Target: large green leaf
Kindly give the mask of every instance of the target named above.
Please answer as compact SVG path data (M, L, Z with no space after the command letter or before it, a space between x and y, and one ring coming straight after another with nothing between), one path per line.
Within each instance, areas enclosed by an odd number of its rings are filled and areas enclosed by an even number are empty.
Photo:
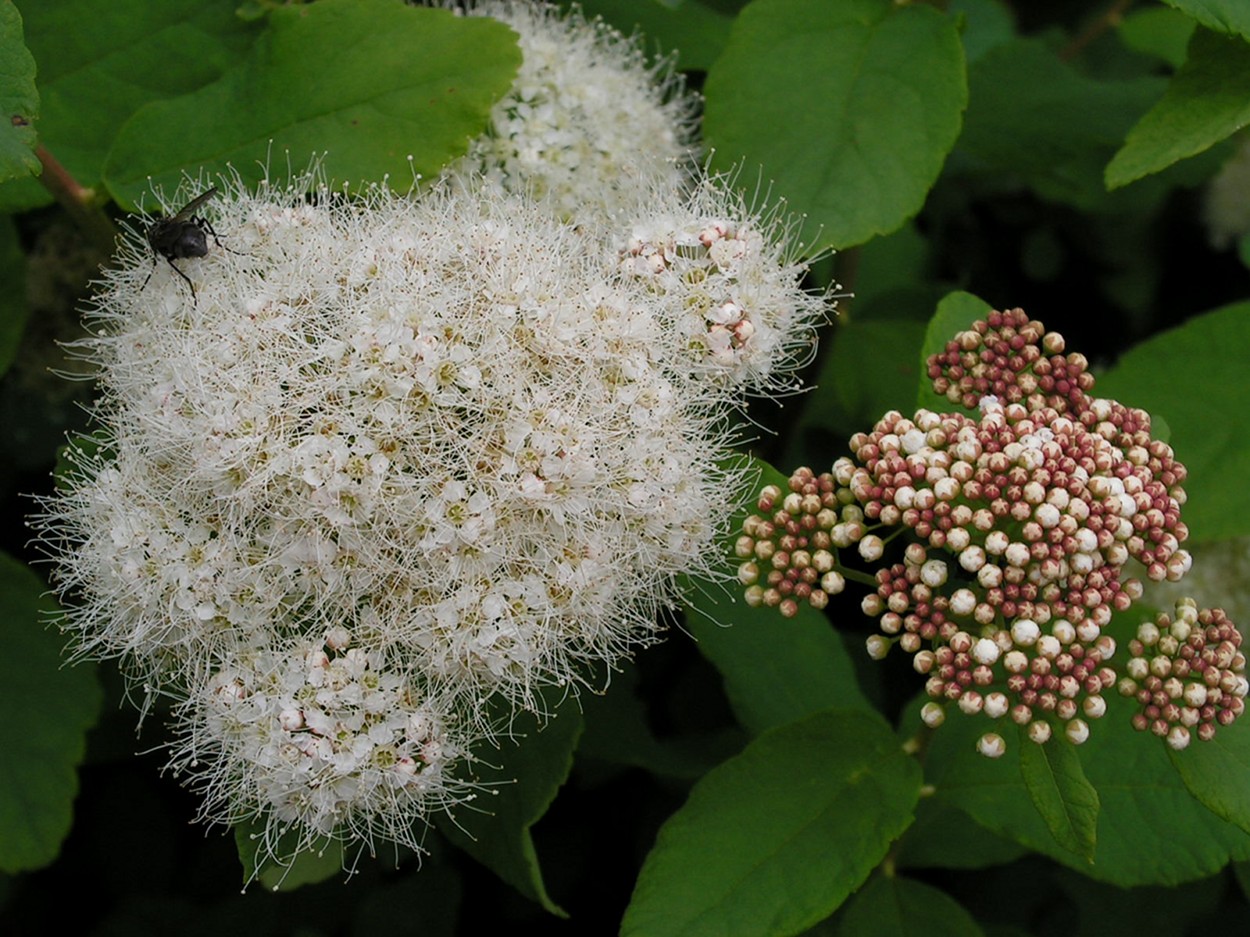
M39 173L40 164L33 151L36 139L33 123L38 116L39 98L35 83L35 61L24 42L21 16L11 0L0 0L0 109L0 113L8 117L0 123L0 182Z
M1185 62L1187 46L1197 25L1193 20L1176 10L1159 7L1131 10L1119 24L1118 35L1127 48L1159 57L1175 70Z
M1250 475L1250 438L1239 415L1250 412L1250 383L1246 379L1246 363L1250 358L1250 303L1242 302L1213 311L1157 335L1127 352L1097 383L1095 393L1161 415L1171 428L1170 444L1190 472L1184 487L1188 496L1181 518L1189 525L1192 543L1219 540L1250 534L1250 488L1244 482Z
M509 725L517 741L503 740L498 750L485 749L476 753L479 758L476 774L484 789L476 802L456 811L454 817L436 824L443 834L523 894L558 916L566 916L564 911L548 896L530 830L545 813L567 778L583 724L575 699L569 699L541 727L530 714L517 715Z
M411 185L414 171L428 178L466 150L470 140L484 130L492 104L509 88L521 60L513 31L491 18L454 16L449 10L410 7L397 0L324 0L315 4L276 8L269 16L270 26L242 65L200 91L145 106L122 128L108 158L105 175L110 189L123 204L135 203L152 182L172 189L186 173L219 172L232 165L248 182L262 179L268 160L301 168L323 153L322 167L330 179L354 183L390 177L401 190Z
M967 95L962 49L955 21L925 4L898 5L882 0L755 0L740 13L725 51L710 70L706 84L705 137L718 167L743 166L742 179L754 187L760 166L765 180L774 181L773 193L788 199L791 209L807 216L803 237L809 251L854 245L894 230L919 210L958 134Z
M686 804L664 824L643 867L620 932L627 937L794 934L829 916L880 862L892 842L911 822L921 780L917 763L903 752L891 730L879 716L865 712L827 711L763 733L739 755L710 772L694 787Z
M1105 177L1108 188L1119 187L1204 151L1250 123L1250 43L1239 37L1198 30L1191 40L1186 61L1170 83L1162 99L1130 130L1123 146L1106 167Z
M0 658L0 685L4 686L5 718L0 721L0 798L0 870L10 873L40 867L54 860L71 825L73 801L77 792L77 767L84 754L86 731L95 723L102 696L93 666L62 667L61 650L64 641L55 630L49 630L44 620L55 605L44 596L45 586L31 571L8 555L0 554L0 627L3 631L5 652Z
M41 107L38 129L42 143L80 184L91 189L99 183L107 153L123 123L140 107L151 101L183 95L216 80L240 58L259 29L235 16L236 0L55 0L21 0L27 42L38 66ZM49 193L33 180L19 180L0 187L0 209L24 208L51 201Z
M891 876L877 876L856 893L848 903L840 920L838 933L847 937L978 937L982 932L975 920L961 905L943 891L926 884L909 879Z
M1243 718L1231 726L1221 728L1209 742L1194 741L1184 750L1169 753L1172 762L1190 792L1217 815L1250 833L1250 724Z
M1168 4L1188 14L1210 29L1221 32L1238 34L1244 38L1250 40L1250 6L1242 0L1163 0Z

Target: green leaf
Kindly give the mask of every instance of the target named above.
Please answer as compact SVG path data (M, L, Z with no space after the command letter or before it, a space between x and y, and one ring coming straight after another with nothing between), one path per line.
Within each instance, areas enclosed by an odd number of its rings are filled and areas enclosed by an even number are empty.
M991 176L985 170L993 170L1011 184L1025 183L1046 200L1076 206L1085 210L1105 209L1108 200L1103 175L1104 167L1138 116L1148 109L1164 90L1163 79L1101 80L1086 76L1067 63L1044 40L1019 38L996 46L971 67L969 74L970 101L957 151L968 159L966 173L979 176L982 186Z
M741 725L754 734L830 708L871 709L859 688L852 663L842 640L823 613L803 604L795 617L787 620L774 608L747 606L735 578L728 581L689 580L685 593L693 612L687 615L686 627L698 643L699 650L724 677L726 693ZM762 486L772 483L787 491L788 478L761 460L752 460L746 486L750 498L735 498L735 503L750 505L735 512L722 555L730 555L745 516L754 510L755 497Z
M1250 725L1243 719L1230 726L1220 728L1209 742L1194 741L1183 751L1168 751L1170 759L1189 791L1215 814L1250 833Z
M1184 62L1186 57L1186 49L1196 27L1194 20L1176 10L1154 7L1130 11L1123 19L1118 28L1119 37L1128 48L1158 57L1177 70Z
M562 1L561 6L579 6L587 17L601 17L628 37L639 31L644 37L644 49L656 48L662 55L676 49L678 66L683 70L706 71L725 46L729 37L732 21L730 17L693 0L579 0L576 4Z
M0 375L4 374L12 364L18 351L29 312L26 300L26 258L20 246L16 228L11 217L0 220L0 281L6 285L0 296Z
M54 859L72 824L72 808L78 785L76 770L84 755L86 731L95 723L102 697L94 666L62 667L61 650L64 641L56 631L47 629L44 620L56 607L44 594L46 587L27 567L6 554L0 554L0 621L3 629L5 654L0 655L0 684L4 685L5 717L0 723L0 801L0 870L10 873L43 867Z
M962 49L954 20L923 4L898 5L881 0L754 0L740 13L724 52L708 72L704 133L718 168L742 167L742 179L754 186L758 166L793 210L807 215L803 236L808 252L863 243L873 236L893 231L919 210L959 132L967 94Z
M106 164L106 181L119 202L133 204L152 182L173 189L186 173L223 172L231 165L248 182L262 179L269 159L301 168L323 152L322 168L331 180L354 183L391 177L401 189L411 185L413 171L429 178L466 151L470 139L484 131L492 104L509 88L521 60L512 30L491 18L454 16L449 10L410 7L396 0L323 0L317 4L280 7L270 14L270 25L245 62L209 87L173 100L155 102L141 109L121 130Z
M946 893L929 885L909 879L889 876L876 876L848 902L839 923L838 933L847 937L977 937L983 933L969 912Z
M1106 187L1113 189L1162 170L1174 163L1202 152L1250 123L1250 44L1238 37L1229 37L1198 29L1190 42L1187 60L1171 81L1163 97L1129 132L1124 144L1105 168Z
M1163 0L1168 4L1190 15L1208 29L1231 34L1237 34L1250 41L1250 9L1243 0Z
M1020 767L1025 786L1033 803L1057 842L1064 849L1092 861L1095 853L1099 802L1098 795L1085 777L1076 748L1065 739L1055 736L1043 745L1030 744L1022 729L1020 736Z
M1228 415L1250 413L1250 387L1245 369L1250 340L1250 302L1241 302L1198 316L1178 327L1159 334L1131 349L1096 383L1095 394L1161 415L1172 428L1170 444L1190 473L1183 486L1189 498L1182 510L1182 519L1189 525L1191 543L1219 540L1250 534L1250 488L1244 482L1250 475L1250 442L1242 422Z
M1219 818L1191 795L1170 762L1165 743L1152 735L1135 731L1130 725L1131 704L1111 693L1106 715L1092 724L1090 738L1077 752L1089 783L1098 793L1099 805L1096 846L1092 863L1060 845L1033 803L1021 775L1020 760L1024 740L1009 745L1005 755L991 761L975 751L977 737L996 729L1011 739L1017 736L983 717L966 717L955 711L932 736L926 759L926 781L935 786L937 800L963 810L984 827L1051 857L1086 876L1123 887L1175 884L1212 875L1232 860L1250 858L1250 835Z
M951 15L964 17L960 34L969 66L991 49L1012 39L1016 33L1012 11L1000 0L952 0L947 9Z
M517 742L503 741L498 751L480 752L476 773L485 790L476 803L459 810L453 818L436 823L441 833L508 883L554 915L568 916L547 894L530 829L544 815L567 777L583 724L575 699L569 699L540 727L531 714L518 715L509 726Z
M292 891L300 887L325 881L342 872L344 867L343 842L326 837L315 847L297 851L301 835L294 831L285 836L286 846L280 841L273 851L290 859L269 859L269 847L262 845L266 825L258 820L236 824L233 829L236 846L243 869L244 884L258 880L267 891Z
M748 607L743 599L720 583L701 583L692 604L701 614L688 615L686 626L696 640L700 651L717 669L725 680L725 691L739 721L752 735L816 712L834 707L869 710L871 705L859 689L855 669L843 640L823 613L804 605L794 618L783 618L776 609Z
M739 755L711 771L692 790L687 803L664 824L642 870L620 931L624 936L794 934L828 916L863 881L884 856L891 842L909 825L919 792L920 771L879 716L865 712L827 711L762 734Z
M155 100L180 96L215 81L241 57L258 30L234 16L234 0L96 0L23 0L26 40L38 66L41 111L38 126L41 141L82 187L95 188L101 179L106 156L121 126L140 106ZM34 180L20 180L0 187L0 209L22 209L51 202L50 194Z
M36 144L36 134L33 124L39 113L39 96L35 83L35 61L24 41L21 15L10 0L0 0L0 109L4 118L0 123L0 182L40 173L40 163L33 151Z
M965 412L961 405L935 393L927 372L927 360L931 355L944 351L948 343L954 340L957 334L968 329L976 321L984 318L993 308L973 294L958 291L949 294L940 301L933 317L930 321L921 347L919 365L919 383L916 396L917 409L928 409L938 413Z

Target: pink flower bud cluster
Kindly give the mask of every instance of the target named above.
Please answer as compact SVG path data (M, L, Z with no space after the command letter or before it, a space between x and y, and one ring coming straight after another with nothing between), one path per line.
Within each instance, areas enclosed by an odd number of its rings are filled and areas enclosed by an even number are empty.
M1244 673L1247 659L1241 649L1242 636L1222 609L1200 609L1192 598L1176 602L1174 617L1162 612L1155 621L1142 623L1128 647L1132 656L1126 667L1127 675L1118 682L1121 694L1134 697L1142 706L1133 719L1134 728L1163 737L1174 750L1187 747L1194 734L1202 741L1210 741L1219 726L1229 726L1245 709L1244 699L1250 686Z
M994 311L948 343L944 351L930 357L927 364L935 392L968 409L974 409L983 397L994 396L1009 403L1025 403L1030 411L1049 407L1059 411L1082 410L1095 381L1084 356L1077 353L1063 354L1065 342L1058 333L1046 333L1041 322L1029 319L1021 308L1003 312Z
M843 566L851 548L876 572L861 609L879 621L880 633L868 639L869 654L880 659L896 644L912 655L932 700L924 719L936 726L947 703L1026 726L1030 738L1042 744L1057 726L1076 744L1088 737L1088 722L1106 712L1104 696L1119 676L1108 664L1117 644L1102 629L1143 594L1141 583L1124 572L1129 559L1139 561L1151 580L1180 580L1192 561L1181 545L1189 533L1180 516L1186 471L1167 444L1151 438L1149 414L1089 395L1095 382L1082 355L1064 353L1063 338L1015 309L976 323L928 361L936 391L979 412L977 417L919 410L912 419L891 410L868 432L850 438L851 453L818 476L806 467L794 472L785 495L776 485L765 488L736 545L747 601L794 616L803 602L822 609L850 578L870 579ZM886 548L896 538L905 544L901 563Z

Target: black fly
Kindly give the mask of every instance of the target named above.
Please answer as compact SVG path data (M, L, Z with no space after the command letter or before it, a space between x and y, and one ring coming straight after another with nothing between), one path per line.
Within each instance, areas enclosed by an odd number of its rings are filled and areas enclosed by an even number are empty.
M214 186L192 200L171 216L157 216L148 223L146 234L147 240L153 252L153 267L140 289L145 288L156 268L158 256L164 257L169 265L187 284L194 300L195 290L190 278L173 262L178 259L196 258L205 256L208 252L208 235L212 236L215 243L221 246L217 233L206 219L195 214L196 210L218 194L218 189Z

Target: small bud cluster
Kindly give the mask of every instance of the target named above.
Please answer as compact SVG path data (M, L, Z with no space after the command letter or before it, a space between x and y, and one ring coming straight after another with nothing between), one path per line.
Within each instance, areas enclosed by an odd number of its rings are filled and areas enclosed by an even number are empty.
M815 348L815 325L825 314L818 298L797 296L776 275L777 269L798 273L804 266L785 252L791 240L782 220L774 211L760 216L739 200L729 213L716 184L700 183L682 212L670 207L641 216L619 253L621 271L667 302L676 313L674 325L684 358L698 379L750 390L790 390L794 365L803 363Z
M174 763L176 770L192 770L193 783L204 793L204 816L224 815L233 822L248 819L255 808L237 798L236 785L243 777L255 788L255 800L269 806L277 823L269 827L267 848L292 855L331 835L404 840L406 819L435 805L464 801L473 787L453 774L471 739L452 729L456 718L446 701L433 698L382 653L355 646L349 630L336 625L318 640L273 641L244 649L226 661L182 704L183 759Z
M920 410L910 419L894 411L850 440L851 456L838 459L827 474L799 468L789 481L789 492L766 486L735 547L747 601L794 616L803 602L819 609L862 572L844 567L843 559L877 568L861 610L879 621L880 633L867 639L868 654L879 659L897 644L927 678L926 724L940 724L945 703L967 713L1010 718L1041 744L1059 727L1076 744L1088 738L1089 722L1106 713L1105 694L1118 680L1110 664L1117 642L1104 631L1115 612L1125 612L1142 594L1142 584L1125 573L1129 560L1140 562L1151 580L1176 582L1190 569L1190 554L1179 546L1189 534L1180 517L1186 471L1167 444L1151 438L1149 415L1090 395L1094 382L1081 355L1063 353L1064 339L1015 310L991 314L930 359L929 372L938 393L980 411L978 418ZM885 558L894 539L905 544L900 562ZM992 739L981 746L986 754L1002 753Z
M1191 598L1177 601L1173 616L1161 612L1155 621L1142 623L1128 647L1132 656L1125 668L1127 675L1118 682L1121 694L1135 698L1142 708L1133 716L1133 727L1163 737L1174 750L1187 747L1193 735L1204 742L1213 738L1219 726L1228 726L1245 710L1244 700L1250 686L1245 676L1246 658L1241 649L1242 637L1222 609L1199 609Z

